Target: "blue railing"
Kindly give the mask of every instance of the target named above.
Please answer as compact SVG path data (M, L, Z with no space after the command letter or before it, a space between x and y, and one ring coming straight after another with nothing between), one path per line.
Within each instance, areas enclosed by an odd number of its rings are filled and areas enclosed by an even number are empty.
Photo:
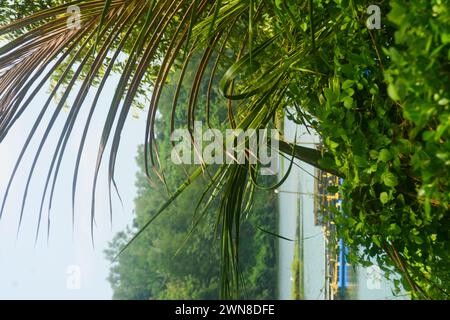
M349 265L347 259L348 251L348 247L345 246L343 239L339 239L339 256L338 279L338 288L343 289L347 288L349 285ZM342 200L338 198L336 205L341 212L342 210ZM341 177L339 180L339 184L341 185L343 184L343 180Z

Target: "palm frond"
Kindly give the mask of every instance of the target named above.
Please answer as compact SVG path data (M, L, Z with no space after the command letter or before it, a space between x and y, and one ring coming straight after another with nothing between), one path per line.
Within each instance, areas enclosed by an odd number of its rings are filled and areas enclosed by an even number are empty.
M108 194L110 214L112 220L112 188L120 196L115 178L115 166L125 122L149 74L155 76L150 84L152 92L148 108L144 141L144 157L146 174L150 180L153 172L164 182L165 178L159 159L155 125L161 96L172 70L181 63L181 70L173 99L170 126L173 132L181 87L185 88L185 72L194 57L200 57L193 79L187 86L189 90L189 103L184 108L188 127L192 133L204 84L206 80L206 119L210 127L210 101L213 88L220 89L225 98L229 125L235 129L262 129L270 127L277 111L290 104L285 95L291 83L291 73L297 71L322 76L319 72L305 67L302 63L312 47L307 43L291 43L287 52L281 51L267 60L268 49L284 41L281 32L259 32L257 21L265 15L284 15L273 4L256 0L249 1L239 0L217 1L201 0L79 0L44 10L0 27L0 36L5 36L7 40L0 48L0 142L4 140L13 125L21 118L43 86L52 79L55 83L47 100L41 108L19 154L6 188L0 209L0 218L3 213L10 189L27 151L40 125L45 127L29 171L21 204L19 229L21 225L31 181L43 149L65 105L70 103L70 109L52 155L40 204L36 237L37 242L48 192L47 238L50 230L50 214L60 169L68 143L89 91L98 83L93 102L88 108L73 172L72 187L72 225L75 220L77 182L84 149L91 140L88 135L100 96L104 93L107 81L115 71L120 70L120 77L104 120L102 133L99 139L91 193L91 234L93 243L97 187L101 165L108 149ZM256 179L254 165L227 164L222 167L205 192L211 192L207 204L218 195L221 200L217 229L221 234L223 297L237 296L239 285L239 227L243 212L249 208ZM294 146L281 142L281 151L332 172L339 172L320 163L324 155L315 150ZM195 179L207 170L204 164L189 175L187 181L171 195L169 199L124 249ZM78 5L82 13L80 29L67 29L67 6ZM330 28L319 24L312 29L313 49L331 36ZM64 92L53 111L49 107L60 91ZM289 24L289 16L293 14L288 7L288 17L283 17L284 23ZM45 125L42 120L51 113L49 122ZM68 101L71 94L75 96L74 102Z

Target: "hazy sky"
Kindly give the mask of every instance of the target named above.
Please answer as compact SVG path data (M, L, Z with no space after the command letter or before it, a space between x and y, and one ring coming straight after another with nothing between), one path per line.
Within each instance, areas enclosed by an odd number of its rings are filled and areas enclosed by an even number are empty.
M94 164L97 156L98 144L109 104L118 77L114 76L111 80L98 104L82 161L77 194L75 232L72 234L71 211L71 195L72 175L83 124L81 120L86 118L95 91L91 90L87 99L83 106L68 146L60 172L51 214L50 240L48 246L46 241L47 225L47 210L44 210L39 241L35 247L34 239L38 218L40 201L46 176L58 135L69 112L64 111L48 140L37 165L28 194L22 225L16 241L16 236L24 188L33 157L39 141L35 138L20 167L9 194L4 214L0 222L0 299L111 299L112 291L106 279L109 271L109 263L104 257L103 251L116 232L123 229L132 219L133 199L135 195L134 181L137 168L135 161L137 146L143 142L145 116L136 119L129 116L124 131L117 161L116 176L124 203L124 210L115 196L113 226L110 225L107 197L107 184L106 165L102 166L97 192L95 239L95 248L93 248L90 235L90 194ZM36 117L48 97L48 93L44 91L39 94L22 118L9 133L8 137L0 144L0 195L2 198L15 161ZM56 105L52 103L43 122L45 125ZM74 290L74 284L79 270L80 288ZM37 136L42 137L42 126Z

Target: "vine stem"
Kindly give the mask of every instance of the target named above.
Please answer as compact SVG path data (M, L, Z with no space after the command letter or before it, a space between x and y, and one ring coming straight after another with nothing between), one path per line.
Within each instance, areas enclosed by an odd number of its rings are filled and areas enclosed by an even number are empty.
M313 18L313 0L309 0L309 14L310 22L311 34L312 50L314 51L316 50L315 45L315 34Z

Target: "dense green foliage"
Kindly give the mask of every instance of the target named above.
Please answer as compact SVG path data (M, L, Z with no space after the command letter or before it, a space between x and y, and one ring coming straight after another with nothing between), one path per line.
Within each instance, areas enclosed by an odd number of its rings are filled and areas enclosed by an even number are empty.
M371 30L360 27L367 16L361 14L364 7L358 0L358 11L345 0L322 13L336 16L341 13L340 31L320 47L318 54L328 67L326 79L298 79L301 87L308 88L295 101L310 113L312 126L321 134L328 151L334 155L334 165L340 169L345 182L342 188L345 201L343 213L336 212L335 221L340 234L353 249L352 262L370 263L370 257L375 257L382 268L389 274L393 267L403 275L402 285L413 292L414 297L449 298L450 286L449 268L450 264L450 228L449 205L450 133L449 80L450 34L449 9L447 1L397 1L381 4L381 12L388 13L382 16L382 30ZM357 257L362 246L364 252Z

